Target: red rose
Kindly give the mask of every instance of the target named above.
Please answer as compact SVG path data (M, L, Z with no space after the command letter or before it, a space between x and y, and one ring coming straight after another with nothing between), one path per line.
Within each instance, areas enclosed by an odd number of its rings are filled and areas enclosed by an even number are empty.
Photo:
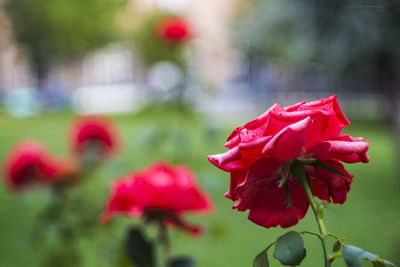
M191 31L187 21L182 18L178 17L169 17L163 19L159 21L157 28L157 33L159 37L168 42L175 43L180 43L188 40L191 36Z
M182 220L181 215L187 212L208 212L212 209L209 196L199 188L195 176L186 166L180 165L175 167L163 162L156 162L143 170L134 172L127 176L114 181L111 187L112 193L107 202L106 209L101 218L104 223L109 221L114 216L121 214L137 217L143 214L147 215L160 212L167 216L163 217L169 222L183 229L196 233L199 229L187 224Z
M362 162L367 163L369 159L366 153L370 144L361 138L355 138L340 133L342 129L350 124L342 112L335 96L308 103L303 102L284 108L276 104L263 114L254 120L235 129L229 137L225 145L230 150L225 153L209 156L209 161L220 169L230 172L231 176L230 189L224 196L239 202L233 207L241 211L250 210L249 219L255 223L268 228L278 226L289 227L298 223L305 215L309 206L309 202L302 188L294 177L290 176L288 184L292 206L288 205L287 200L282 182L288 172L289 165L293 159L306 160L316 160L345 175L343 176L319 167L307 167L307 172L311 180L315 195L321 199L330 202L344 204L353 178L344 168L341 162L350 163Z
M31 140L20 141L14 148L13 147L6 157L3 163L3 170L4 174L3 177L7 186L13 190L19 190L31 184L40 183L53 182L58 177L59 171L59 165L55 163L52 157L45 147L39 143Z
M95 116L87 116L83 117L80 117L73 122L70 133L70 144L72 151L78 154L83 154L89 151L89 153L92 152L96 154L107 155L114 153L117 151L119 143L118 136L116 129L113 124L112 121L105 117Z

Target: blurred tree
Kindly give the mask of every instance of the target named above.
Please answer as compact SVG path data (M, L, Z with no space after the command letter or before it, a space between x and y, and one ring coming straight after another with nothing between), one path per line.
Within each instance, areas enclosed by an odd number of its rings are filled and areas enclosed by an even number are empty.
M48 70L49 64L56 59L61 59L75 57L80 55L85 52L102 46L106 43L110 41L115 33L115 26L114 22L118 11L124 4L127 0L18 0L8 0L6 3L6 9L10 16L13 26L16 38L26 49L34 70L37 75L40 87L40 81L46 78Z
M280 0L252 0L253 4L241 18L237 25L236 40L251 62L261 57L273 62L282 62L288 64L300 71L311 65L316 66L323 72L328 73L332 79L334 89L362 91L373 91L385 94L390 94L393 110L392 114L398 116L400 103L400 50L396 47L400 40L400 6L398 1L385 0L379 1L357 0L334 1L302 0L298 1ZM400 120L393 117L398 123Z

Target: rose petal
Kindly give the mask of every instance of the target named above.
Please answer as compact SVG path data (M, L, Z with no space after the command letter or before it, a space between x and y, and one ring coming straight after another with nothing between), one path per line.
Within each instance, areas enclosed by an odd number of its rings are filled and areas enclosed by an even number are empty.
M309 205L307 198L302 189L295 181L291 181L289 185L290 194L292 201L292 207L288 207L284 188L278 187L278 182L280 178L279 163L269 158L262 158L251 165L250 169L245 181L237 187L237 194L240 195L238 204L233 207L241 211L249 209L249 219L257 224L268 228L277 226L279 225L284 228L292 226L305 216Z
M353 180L353 176L348 173L340 162L334 161L324 161L323 164L327 165L331 168L336 170L345 176L320 168L308 168L308 172L312 180L312 184L314 192L314 194L322 200L323 200L337 204L343 204L346 200L347 194L350 190L350 186Z
M32 184L45 183L53 182L57 177L59 167L50 153L45 146L38 142L33 140L23 140L14 146L7 154L3 162L3 177L5 184L12 190L17 191L27 187Z
M314 122L310 130L308 137L311 140L307 142L306 149L307 151L320 142L328 140L334 136L336 136L340 133L342 129L350 124L346 117L344 115L337 101L337 96L332 96L321 100L310 102L300 106L297 112L293 113L300 113L306 111L319 111L319 113L314 113L311 117Z
M365 163L369 162L369 158L366 153L369 147L369 142L362 142L358 141L354 142L342 141L326 141L322 142L311 149L310 153L312 156L321 160L329 160L334 159L342 161L348 163L354 163L361 162Z
M210 162L217 167L221 169L227 171L231 171L229 170L234 169L243 168L243 164L242 166L239 162L228 165L225 164L230 163L239 160L241 157L240 150L239 152L239 147L236 147L224 153L213 155L211 155L207 157Z
M362 137L353 137L346 134L340 134L336 136L335 136L329 139L332 140L340 141L357 142L363 142L364 140L364 138Z
M231 148L235 146L242 141L238 138L233 142L228 142L232 139L239 135L243 130L247 130L248 134L253 136L254 137L260 137L264 135L265 127L268 125L265 125L266 123L269 119L271 112L276 111L284 111L284 109L278 104L274 104L271 108L255 119L244 125L236 128L231 134L228 138L226 144L225 142L225 147Z
M286 112L272 113L269 122L268 129L266 133L274 136L284 129L300 121L310 118L312 123L312 124L307 125L307 141L304 145L307 152L310 147L314 146L322 141L324 141L337 134L342 129L341 125L331 125L329 122L333 114L328 113L320 110L310 110L312 111L290 112Z
M298 108L306 103L307 102L303 101L301 102L300 102L290 106L284 107L284 110L288 112L293 112L298 110Z
M271 139L265 146L262 151L262 154L267 155L271 157L280 162L295 158L300 156L303 148L306 143L307 139L306 133L306 129L311 125L312 121L310 117L303 120L293 124L287 127L282 130Z
M102 116L81 116L76 119L71 125L71 127L69 135L71 151L77 154L83 154L88 144L96 144L101 149L101 153L107 155L116 153L119 149L120 145L119 134L114 124L108 117Z
M250 208L250 210L248 218L255 223L266 228L280 226L283 228L287 228L297 224L306 214L309 206L308 200L302 188L297 184L293 185L289 184L290 195L292 202L292 207L288 207L287 205L285 193L283 188L278 188L267 195L258 195L258 199L255 207Z
M233 207L241 211L243 211L255 205L255 203L258 194L263 194L267 195L271 189L275 190L276 185L281 178L279 171L278 173L279 163L271 158L261 158L253 163L250 167L248 171L247 175L245 179L242 183L237 186L236 191L239 198L239 202Z
M238 185L242 183L245 179L247 174L247 170L245 169L232 169L230 175L230 184L229 191L224 194L224 196L234 201L238 200L237 194L236 193L236 189Z
M143 170L135 172L126 177L121 178L112 183L112 196L107 200L106 209L101 218L103 222L118 214L125 214L131 216L137 216L148 210L164 210L175 214L179 214L190 211L194 211L198 213L204 213L212 211L212 206L210 198L206 192L202 191L196 181L194 174L186 167L181 165L175 167L163 162L155 162L147 168Z
M333 96L323 99L310 102L306 103L305 104L300 106L298 110L300 111L305 110L313 110L317 109L324 110L330 113L332 112L337 116L335 116L338 122L344 125L343 127L350 125L350 123L342 111L337 100L337 96L333 94Z
M226 171L230 171L235 169L239 169L248 168L254 161L260 157L261 151L264 146L272 137L268 136L269 137L262 137L257 139L252 142L243 143L231 149L224 153L208 156L209 161L216 166L221 169Z

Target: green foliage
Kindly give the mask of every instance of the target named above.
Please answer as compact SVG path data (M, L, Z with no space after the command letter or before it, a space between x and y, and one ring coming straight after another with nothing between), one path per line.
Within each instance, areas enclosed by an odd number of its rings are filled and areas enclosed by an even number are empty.
M253 267L269 267L269 262L268 257L267 250L264 250L258 254L255 258L253 262Z
M56 266L63 267L77 266L81 266L81 260L79 257L79 253L80 252L76 251L76 248L69 246L64 246L66 247L62 250L58 250L50 251L50 253L48 253L49 257L47 258L43 264L43 267L52 267Z
M135 266L144 267L155 267L154 258L154 254L153 243L146 240L140 229L136 228L131 228L128 233L125 245L126 251L128 255L132 262Z
M215 204L215 213L208 216L190 217L189 220L204 226L204 235L200 238L194 239L186 234L172 229L171 234L174 255L190 255L196 258L196 267L238 267L249 266L257 253L270 241L285 233L286 229L277 228L269 230L254 224L246 219L247 213L239 213L231 208L233 202L223 197L229 185L229 177L221 173L206 160L205 155L220 153L220 145L231 132L234 125L218 124L206 124L201 116L196 115L184 117L181 111L161 110L157 109L139 113L114 116L123 136L123 150L119 158L119 169L115 170L108 164L98 170L90 180L83 184L85 191L77 188L76 196L85 195L93 211L81 210L83 201L77 201L69 208L78 216L84 215L97 221L104 207L104 201L110 194L108 185L112 180L133 170L143 168L156 159L174 160L172 145L167 138L158 149L145 149L137 138L153 125L163 122L172 127L178 127L177 119L183 122L181 128L190 138L191 145L185 157L179 160L192 167L199 179L199 183L209 192ZM373 144L368 153L373 160L367 164L347 164L346 169L355 176L348 201L342 206L335 206L325 213L325 217L330 231L346 235L351 241L373 249L377 254L389 259L397 265L400 261L398 250L399 245L398 230L400 226L400 196L398 192L398 175L396 171L397 161L392 136L387 125L383 123L361 123L352 121L352 127L346 128L346 133L355 136L363 136ZM0 237L0 252L1 266L24 267L43 267L44 245L41 241L34 246L27 239L33 229L32 225L49 201L44 190L36 190L19 197L7 191L1 182L0 187L0 226L2 230ZM64 155L68 153L67 143L63 141L69 125L74 116L67 113L48 113L29 119L14 119L0 112L0 157L3 158L7 151L20 139L28 136L47 143L50 150L55 154ZM122 249L121 242L126 234L125 230L137 221L129 218L118 217L108 225L99 225L94 233L87 238L81 238L79 250L84 267L101 267L118 266L115 261ZM321 244L317 238L304 238L307 243L307 256L300 265L307 267L320 267L322 258ZM310 212L293 229L299 232L316 227L314 215ZM65 243L53 242L50 248L60 250L66 249ZM336 259L332 266L337 267L346 266L342 259ZM378 229L385 229L378 234L383 242L378 242L375 233ZM280 262L274 261L270 256L271 266L280 266ZM43 234L53 230L49 226L38 233ZM379 216L372 214L371 210L379 211ZM377 177L384 182L377 185ZM225 254L229 251L229 258L220 256ZM65 213L61 213L62 219L67 219ZM206 125L213 130L205 131ZM86 227L79 232L88 232Z
M363 267L362 260L366 260L371 262L372 263L374 267L394 267L396 266L392 263L388 261L383 259L376 255L366 251L358 247L350 245L347 245L343 250L343 257L348 267Z
M171 260L171 264L170 262L171 267L191 267L195 266L195 261L191 257L185 256L179 256L181 257L176 257Z
M283 265L294 266L299 265L306 256L306 251L304 247L304 243L303 239L300 234L294 231L291 231L279 237L276 242L273 256L280 261Z
M157 34L157 27L159 22L163 19L172 15L168 13L159 12L148 15L146 18L144 18L134 36L134 41L135 47L138 51L146 64L151 65L161 61L170 61L182 66L185 62L184 56L183 45L179 44L169 44L162 40Z
M340 250L341 246L341 242L339 240L335 242L332 248L332 252L338 252Z
M117 12L124 4L126 0L87 0L83 1L79 0L19 0L17 1L11 0L6 1L6 7L11 19L17 40L29 50L34 65L46 64L55 58L70 57L100 47L111 40L115 32L115 27L114 23Z

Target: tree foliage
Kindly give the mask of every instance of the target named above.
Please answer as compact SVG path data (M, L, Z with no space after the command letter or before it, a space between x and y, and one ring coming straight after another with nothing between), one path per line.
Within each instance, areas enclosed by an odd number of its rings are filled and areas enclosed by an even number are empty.
M10 16L13 26L16 38L28 51L34 67L47 64L56 58L62 58L74 56L99 47L110 41L115 32L115 18L119 9L123 6L125 0L18 0L8 0L6 3L6 8Z
M382 82L394 80L399 75L400 51L394 44L399 43L400 39L400 25L399 6L396 1L378 1L358 0L334 1L302 0L298 1L278 0L261 1L253 0L253 7L245 14L237 25L236 38L243 51L251 58L262 57L271 61L285 62L300 69L309 63L316 64L325 71L332 73L338 78L349 84L355 85L354 89L360 88L381 89Z

